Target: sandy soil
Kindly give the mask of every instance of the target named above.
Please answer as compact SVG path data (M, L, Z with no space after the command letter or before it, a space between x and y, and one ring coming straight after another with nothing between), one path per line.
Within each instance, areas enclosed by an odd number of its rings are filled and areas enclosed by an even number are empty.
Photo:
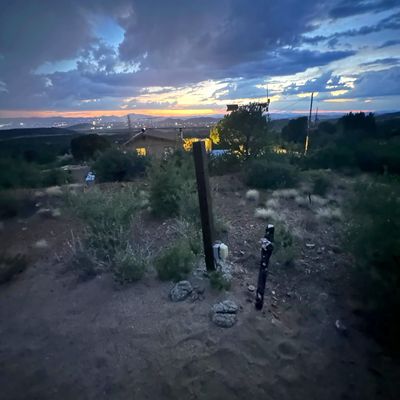
M124 288L115 285L110 275L105 274L84 282L78 281L74 272L64 270L68 259L67 241L70 237L70 230L79 228L65 217L45 221L36 215L20 221L6 220L0 235L2 246L12 252L28 252L32 262L27 270L10 283L0 286L0 399L242 399L255 398L285 400L400 399L396 381L400 382L399 365L361 331L349 285L349 260L339 249L339 226L334 223L310 224L312 210L301 209L290 200L283 201L281 211L294 233L299 236L299 253L293 265L289 266L272 261L267 287L264 311L254 311L253 296L247 289L248 284L256 284L259 255L259 241L266 223L253 218L255 205L243 202L245 189L235 177L212 180L215 209L232 226L224 240L229 244L235 275L231 290L225 294L212 290L206 280L195 282L205 287L205 299L172 303L168 298L171 283L160 283L151 273L142 281ZM216 327L210 322L209 313L211 305L222 299L232 299L240 305L238 324L229 329ZM51 244L48 250L33 250L33 243L43 237ZM165 227L148 224L148 234L160 235ZM347 335L342 334L334 327L337 318L347 326ZM339 188L334 194L340 202L344 195ZM305 243L313 243L316 247L308 248Z

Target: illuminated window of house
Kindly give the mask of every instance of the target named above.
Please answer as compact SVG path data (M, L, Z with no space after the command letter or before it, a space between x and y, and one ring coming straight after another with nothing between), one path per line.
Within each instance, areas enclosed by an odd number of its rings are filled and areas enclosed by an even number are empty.
M145 147L140 147L142 148L136 148L136 151L139 156L146 156L147 152Z

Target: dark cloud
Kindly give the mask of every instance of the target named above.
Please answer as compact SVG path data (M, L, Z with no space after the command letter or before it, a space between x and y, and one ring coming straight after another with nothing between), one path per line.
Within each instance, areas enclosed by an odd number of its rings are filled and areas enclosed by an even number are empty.
M400 64L400 58L391 57L387 57L389 58L378 59L360 64L360 66L370 66L383 65L387 65L394 66Z
M392 8L400 6L399 5L397 0L353 0L351 1L347 0L343 0L331 9L329 15L334 18L341 18L355 15L362 14L369 12L379 12L392 9Z
M348 96L361 97L371 97L400 95L400 67L394 67L386 70L368 72L359 77L356 81L354 90Z
M301 48L302 43L316 44L327 39L330 47L334 48L340 37L355 36L385 29L398 29L400 25L400 13L380 21L377 25L355 29L328 37L320 36L301 40L304 34L309 33L325 20L355 13L354 4L358 5L359 12L376 12L396 6L394 1L356 1L346 8L347 3L334 0L282 0L278 2L230 0L206 0L198 1L176 0L42 0L38 1L18 0L0 0L0 108L8 109L21 108L74 108L83 100L103 98L106 105L111 98L135 97L145 86L182 86L210 79L231 79L242 78L254 83L263 78L301 72L311 67L322 66L353 55L355 51L312 51ZM99 16L110 18L124 29L124 38L118 48L97 37L92 22ZM76 68L70 71L39 74L34 72L43 64L68 59L76 59ZM93 106L91 102L85 102L85 107ZM253 95L259 95L253 85Z
M338 43L340 38L346 38L362 36L387 30L400 30L400 12L391 15L379 21L376 25L364 26L360 28L347 30L330 35L329 36L319 35L312 37L303 37L302 39L303 43L311 44L315 45L319 43L324 41L328 41L328 46L333 47ZM390 42L396 42L395 40Z

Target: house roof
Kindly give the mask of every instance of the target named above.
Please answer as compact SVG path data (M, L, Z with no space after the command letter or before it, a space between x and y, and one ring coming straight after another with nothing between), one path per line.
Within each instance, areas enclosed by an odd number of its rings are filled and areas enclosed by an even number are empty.
M161 129L151 129L151 128L143 132L139 132L135 134L124 143L124 146L134 142L142 137L145 137L172 142L176 142L178 133L180 132L175 129L167 129L169 130ZM188 131L183 130L183 138L192 138L194 137L199 138L205 138L209 136L208 128L204 130L186 130Z

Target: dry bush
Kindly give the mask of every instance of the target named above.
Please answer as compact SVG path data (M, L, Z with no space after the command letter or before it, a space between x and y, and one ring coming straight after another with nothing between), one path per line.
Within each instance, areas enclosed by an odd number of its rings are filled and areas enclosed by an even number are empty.
M309 198L305 196L296 196L294 200L295 200L295 202L299 207L308 208L309 208L310 204Z
M278 209L280 205L278 199L275 199L273 198L266 201L266 207L269 208Z
M337 208L329 207L321 207L316 210L316 214L317 218L329 221L340 221L342 218L342 213L341 209Z
M245 196L247 200L253 201L257 203L258 203L260 196L259 190L251 189L247 191Z
M272 192L272 196L276 198L289 199L295 199L298 195L299 197L299 191L296 189L282 189L278 190L274 190L276 191Z
M280 220L280 218L278 214L275 210L268 208L269 209L263 208L257 208L254 215L255 217L256 218L265 220L276 221Z

